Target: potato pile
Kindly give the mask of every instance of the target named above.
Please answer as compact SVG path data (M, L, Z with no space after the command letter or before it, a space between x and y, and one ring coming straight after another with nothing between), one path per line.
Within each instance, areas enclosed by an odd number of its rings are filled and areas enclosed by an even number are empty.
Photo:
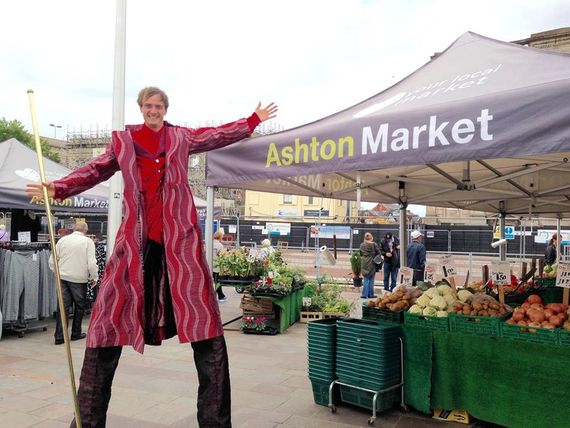
M452 307L448 309L448 313L455 313L459 315L472 315L477 316L500 317L505 315L509 312L509 308L491 298L492 299L473 299L469 302L455 302Z
M404 287L398 287L394 292L377 299L376 301L368 301L368 307L375 307L384 309L388 309L392 311L401 311L408 310L416 301L417 297L421 294L421 290L416 288Z

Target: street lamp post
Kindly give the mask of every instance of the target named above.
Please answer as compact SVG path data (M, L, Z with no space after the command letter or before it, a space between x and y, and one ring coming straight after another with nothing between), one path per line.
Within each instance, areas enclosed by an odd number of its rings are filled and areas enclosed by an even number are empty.
M56 139L57 135L57 130L58 128L62 128L62 125L58 125L50 123L49 126L54 128L54 139Z

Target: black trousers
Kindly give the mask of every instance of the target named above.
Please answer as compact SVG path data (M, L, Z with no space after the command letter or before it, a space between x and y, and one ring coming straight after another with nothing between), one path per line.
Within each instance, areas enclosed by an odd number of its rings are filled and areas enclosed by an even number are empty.
M206 428L231 428L231 401L229 369L225 340L222 336L216 338L192 343L199 384L197 402L197 415L199 426ZM78 398L82 427L87 428L105 428L107 411L111 395L112 382L123 347L108 347L106 348L87 348L82 369L78 394ZM76 428L75 420L70 424L71 428Z
M85 311L87 287L87 283L77 283L61 280L61 285L65 311L66 319L72 304L75 304L71 334L71 338L79 337L82 332L82 321ZM59 305L58 308L56 322L56 327L54 336L56 341L63 341L63 331L60 314Z

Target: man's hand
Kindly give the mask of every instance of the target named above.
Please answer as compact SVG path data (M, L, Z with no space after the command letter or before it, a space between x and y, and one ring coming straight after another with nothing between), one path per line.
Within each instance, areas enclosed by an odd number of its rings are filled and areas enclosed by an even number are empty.
M44 185L47 188L48 196L53 198L55 195L55 187L53 182L46 182L42 184L40 183L31 183L27 184L25 192L31 197L43 197L43 189Z
M270 104L263 108L261 106L261 102L259 102L257 108L256 106L255 112L258 116L261 122L271 119L275 117L278 110L278 106L273 103L270 103Z
M391 252L387 252L386 255L386 257L392 257L392 253Z

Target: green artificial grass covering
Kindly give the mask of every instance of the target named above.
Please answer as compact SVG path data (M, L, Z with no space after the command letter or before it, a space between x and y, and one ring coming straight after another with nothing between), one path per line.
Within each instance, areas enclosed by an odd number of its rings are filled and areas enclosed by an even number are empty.
M570 408L569 404L570 382L570 348L517 341L507 339L441 332L433 332L433 342L431 400L431 408L465 409L473 416L481 420L510 427L570 427Z
M432 353L433 331L425 329L404 327L404 381L405 403L424 413L431 413L430 400L432 369Z

